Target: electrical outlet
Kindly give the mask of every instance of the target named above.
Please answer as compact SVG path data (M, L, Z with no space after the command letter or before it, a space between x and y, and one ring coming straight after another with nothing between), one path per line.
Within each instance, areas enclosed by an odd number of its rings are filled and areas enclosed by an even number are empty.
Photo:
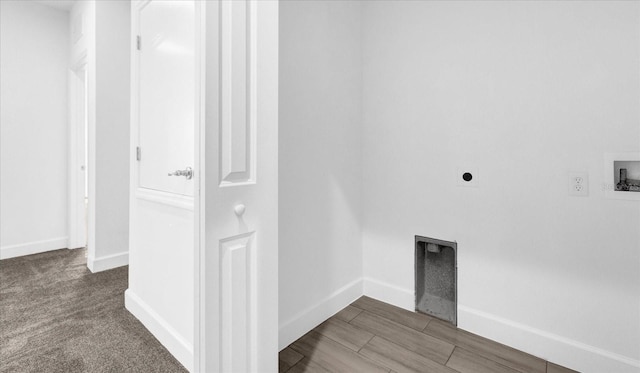
M570 172L569 175L568 181L569 195L574 196L578 196L585 197L589 195L589 184L588 173L584 172Z

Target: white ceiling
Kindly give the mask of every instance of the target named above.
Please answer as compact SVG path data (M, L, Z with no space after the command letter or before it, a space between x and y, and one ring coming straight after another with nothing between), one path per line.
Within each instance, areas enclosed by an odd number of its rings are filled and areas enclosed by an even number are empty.
M35 2L48 6L62 10L69 11L70 11L72 7L75 2L75 0L32 0Z

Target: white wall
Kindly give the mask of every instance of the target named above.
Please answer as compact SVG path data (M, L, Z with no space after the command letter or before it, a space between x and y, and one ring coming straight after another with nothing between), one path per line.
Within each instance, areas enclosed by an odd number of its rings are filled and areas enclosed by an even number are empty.
M78 1L71 10L71 49L70 58L72 67L84 58L87 72L88 148L88 179L89 195L88 218L88 267L93 273L128 264L129 174L129 126L130 56L130 3L124 0L118 1Z
M88 82L89 156L89 235L88 266L94 272L127 264L128 237L129 117L130 2L124 0L104 2L78 1L69 12L26 1L2 1L2 202L1 258L66 247L68 231L67 217L68 213L68 72L85 55Z
M364 16L363 157L365 293L413 309L414 264L414 234L458 241L459 279L459 326L578 370L589 372L636 372L640 371L640 204L636 201L607 200L603 195L603 153L640 150L640 4L636 2L474 2L376 1L366 3ZM586 198L568 196L567 172L589 171L590 195ZM478 167L479 188L456 187L455 171L458 166Z
M94 132L89 134L90 140L94 145L94 161L90 159L89 172L93 171L95 193L89 193L94 198L95 240L94 250L89 250L88 265L93 272L124 265L128 263L129 217L129 186L130 80L130 54L131 42L130 25L130 1L95 1L95 86L88 89L95 95Z
M358 2L284 1L280 3L280 21L279 200L279 292L280 348L284 347L361 295L362 258L361 247L361 155L360 134L361 112L360 6Z
M69 47L69 13L32 2L2 0L0 4L0 118L1 138L0 193L0 258L4 258L63 248L67 246L67 90L67 74Z

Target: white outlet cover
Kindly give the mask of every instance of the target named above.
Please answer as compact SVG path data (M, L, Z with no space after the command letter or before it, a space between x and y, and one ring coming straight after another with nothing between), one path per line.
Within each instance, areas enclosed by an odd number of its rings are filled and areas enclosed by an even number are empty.
M463 187L479 187L479 175L477 167L457 167L456 172L456 185ZM467 181L464 177L467 173L471 175L471 179Z
M578 196L585 197L589 195L589 177L587 172L569 172L568 175L567 185L568 187L568 194L571 196Z

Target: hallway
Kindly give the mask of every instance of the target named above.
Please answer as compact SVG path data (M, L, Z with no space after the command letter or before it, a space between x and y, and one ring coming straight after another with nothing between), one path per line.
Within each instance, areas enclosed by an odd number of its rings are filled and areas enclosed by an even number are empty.
M124 294L128 281L128 266L93 274L86 268L85 249L68 250L64 249L0 261L0 362L0 372L66 372L187 372L149 332L143 325L124 308Z

